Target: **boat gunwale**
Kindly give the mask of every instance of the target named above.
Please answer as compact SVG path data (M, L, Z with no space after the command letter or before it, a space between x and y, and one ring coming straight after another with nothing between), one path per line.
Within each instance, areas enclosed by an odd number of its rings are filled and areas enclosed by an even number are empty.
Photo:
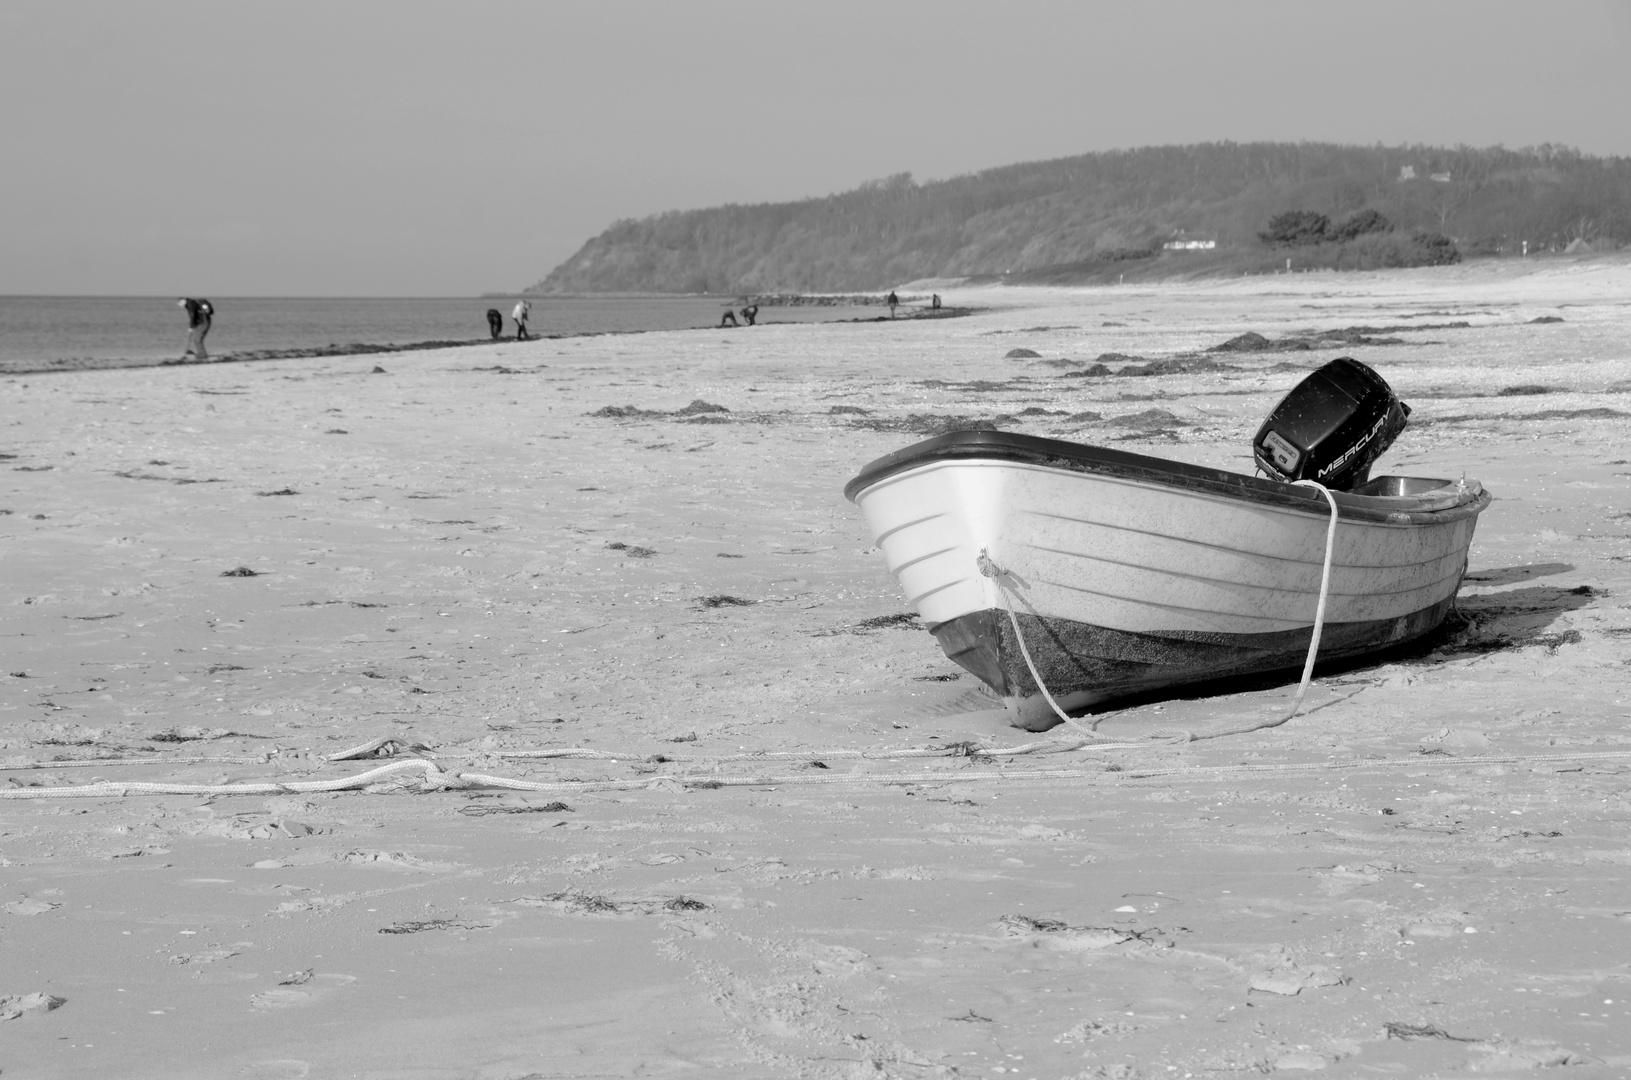
M985 461L995 465L1014 464L1126 480L1324 516L1330 512L1322 494L1313 488L1109 448L1002 431L968 430L951 432L916 443L870 462L844 488L845 497L855 503L867 489L920 467ZM1482 513L1493 497L1474 481L1466 486L1463 501L1436 510L1407 509L1424 501L1420 496L1369 496L1333 490L1341 519L1396 525L1441 524ZM1437 491L1454 485L1446 480Z

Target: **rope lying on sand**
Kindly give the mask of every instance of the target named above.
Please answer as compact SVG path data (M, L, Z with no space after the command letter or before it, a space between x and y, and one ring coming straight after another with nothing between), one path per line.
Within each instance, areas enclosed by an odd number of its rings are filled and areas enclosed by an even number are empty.
M396 792L488 788L554 793L644 790L678 792L729 787L938 784L983 781L1094 779L1115 782L1155 778L1224 779L1250 774L1538 763L1568 763L1631 758L1631 749L1541 755L1419 756L1401 759L1357 759L1340 761L1199 766L1103 767L1096 769L964 770L905 774L773 775L664 775L635 780L577 781L534 781L447 769L422 758L394 762L350 777L323 781L309 781L194 784L106 781L92 784L0 790L0 800L128 797L138 795L267 795L354 790Z
M0 791L0 799L100 797L119 797L131 795L197 794L279 794L335 791L361 789L385 781L388 777L415 771L423 772L428 777L443 772L433 763L419 758L389 764L352 777L322 781L258 782L227 784L195 784L106 781L89 784Z
M573 781L539 782L457 771L418 756L347 778L322 781L273 781L224 784L188 784L114 781L0 791L0 799L59 798L175 794L275 794L369 789L411 772L420 772L419 790L483 786L535 791L616 790L649 787L674 778L660 777L637 781ZM645 763L720 763L755 760L819 761L825 758L883 759L945 757L1001 757L1068 752L1083 748L1104 749L1139 746L1078 740L1045 740L1007 747L961 742L934 747L885 750L772 751L692 758L574 748L557 748L527 751L484 751L438 757L479 756L521 759L583 759ZM276 759L275 753L259 757L99 758L64 761L0 764L0 771L74 767L212 763L265 764ZM317 760L327 763L433 752L426 744L392 736L383 736ZM710 777L686 782L686 786L716 787L739 784L742 778ZM783 780L759 778L756 783L777 783Z
M85 758L81 759L8 763L0 760L0 771L42 769L79 768L101 766L122 766L156 764L192 764L211 763L234 764L262 764L269 760L267 754L255 757L223 757L105 758Z
M1144 748L1149 744L1141 742L1111 742L1094 739L1046 740L1009 747L990 747L972 742L949 743L944 746L892 750L766 751L697 758L690 758L665 754L643 755L581 749L555 749L536 751L490 751L492 756L510 759L585 758L609 760L643 760L657 762L725 762L759 760L890 759L975 756L1002 757L1069 752L1080 749Z
M1042 740L1015 746L989 746L971 741L954 742L934 747L895 749L843 749L796 751L759 751L725 755L694 757L632 751L608 751L579 748L437 752L425 744L387 736L320 758L324 762L385 758L406 754L440 759L481 756L509 759L581 759L642 763L718 763L759 760L812 761L830 759L861 759L874 760L947 757L1003 757L1071 752L1080 749L1144 748L1145 742L1101 742L1093 740ZM218 763L231 764L264 764L277 758L275 752L255 757L108 758L86 758L73 760L0 762L0 771L105 766Z

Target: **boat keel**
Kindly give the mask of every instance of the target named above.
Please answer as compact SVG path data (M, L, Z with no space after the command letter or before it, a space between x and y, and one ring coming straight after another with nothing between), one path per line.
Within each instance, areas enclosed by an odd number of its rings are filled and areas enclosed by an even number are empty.
M1016 613L1024 644L1049 692L1061 707L1072 714L1110 700L1212 680L1297 669L1305 660L1313 627L1258 634L1235 634L1198 631L1130 632L1059 618ZM1012 724L1030 731L1045 730L1059 722L1029 671L1006 610L989 609L965 615L930 628L948 658L972 673L1003 698ZM1453 606L1454 597L1399 618L1349 623L1328 623L1323 627L1319 659L1325 661L1355 657L1408 642L1438 627Z

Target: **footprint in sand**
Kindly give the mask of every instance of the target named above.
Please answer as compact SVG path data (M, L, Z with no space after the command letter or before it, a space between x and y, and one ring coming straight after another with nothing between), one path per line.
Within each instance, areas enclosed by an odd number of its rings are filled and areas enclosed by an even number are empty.
M177 954L170 957L169 963L182 966L201 966L210 964L239 955L241 950L254 947L252 942L240 942L227 946L212 945L198 952Z
M311 1005L331 996L340 989L356 981L354 976L335 974L317 974L301 982L282 986L254 995L251 999L251 1007L260 1010L280 1010Z

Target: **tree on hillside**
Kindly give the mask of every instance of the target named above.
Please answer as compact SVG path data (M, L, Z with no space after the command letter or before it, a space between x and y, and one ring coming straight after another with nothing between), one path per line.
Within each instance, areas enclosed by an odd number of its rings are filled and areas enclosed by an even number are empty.
M1442 234L1422 229L1411 236L1411 242L1424 252L1426 265L1446 265L1458 263L1461 257L1453 241Z
M1366 208L1351 215L1328 232L1326 237L1337 242L1345 242L1369 233L1386 232L1392 228L1392 224L1386 216L1373 208Z
M887 191L896 192L910 190L916 187L910 171L896 174L883 178L864 182L858 186L859 191Z
M1431 184L1432 200L1438 219L1439 232L1448 231L1450 217L1472 203L1488 184L1496 166L1494 155L1459 146L1453 157L1454 166L1448 173L1450 181Z
M1272 246L1287 247L1319 243L1325 240L1331 222L1326 215L1311 211L1285 211L1271 218L1266 229L1258 234L1260 239Z

